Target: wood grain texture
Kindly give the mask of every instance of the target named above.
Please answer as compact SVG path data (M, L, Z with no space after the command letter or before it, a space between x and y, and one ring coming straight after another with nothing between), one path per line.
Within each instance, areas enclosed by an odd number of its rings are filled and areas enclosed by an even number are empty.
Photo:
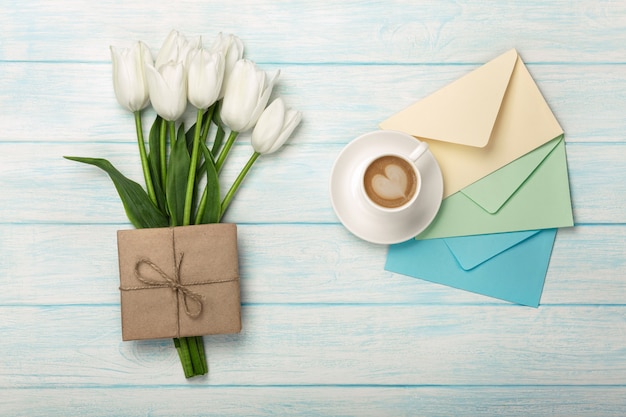
M242 282L242 300L244 304L394 304L425 305L508 304L495 300L408 277L383 271L387 247L366 243L355 238L338 224L268 224L264 225L238 225ZM0 235L4 236L0 250L3 254L2 274L4 291L0 292L0 305L13 306L106 304L119 305L116 229L128 229L130 225L80 225L12 224L0 226ZM563 229L558 232L542 298L542 305L623 305L624 273L626 266L626 227L599 225Z
M5 416L121 416L280 415L307 416L623 416L626 412L626 163L626 3L612 0L525 2L451 1L217 1L107 0L99 2L24 0L17 5L0 1L0 253L0 415ZM141 179L132 117L117 105L112 88L109 45L125 46L141 38L156 52L171 28L191 36L201 35L208 46L217 32L236 33L245 43L247 56L268 72L282 71L275 93L304 113L304 121L281 152L259 159L224 219L238 224L244 329L239 335L205 337L210 371L207 377L185 381L171 340L121 342L115 230L131 228L110 180L99 170L62 159L62 155L105 156L132 179ZM517 48L564 130L576 226L558 232L539 309L522 307L383 270L387 247L360 241L340 225L332 210L328 194L329 173L336 156L351 139L377 128L377 123L512 47ZM222 187L229 186L250 153L249 134L242 134L226 164ZM142 117L147 129L155 114L149 108Z
M470 416L543 416L549 409L549 415L555 417L572 417L622 416L625 391L622 387L489 387L336 387L305 386L277 387L212 387L208 389L193 387L130 388L121 386L115 389L87 388L37 389L38 401L46 404L45 414L35 402L20 402L22 391L14 389L4 389L7 399L2 410L9 415L18 415L59 417L67 415L68 409L75 415L104 416L203 416L209 415L232 416L264 416L269 414L296 416L407 416L423 415L447 417L452 414L459 415L460 410Z
M342 2L298 0L294 1L260 2L249 0L196 2L191 0L177 2L174 8L169 2L137 1L131 5L122 0L110 0L87 6L83 0L64 0L62 8L42 0L26 0L18 8L5 3L0 10L0 25L8 30L12 37L0 47L0 59L38 61L105 61L109 59L107 46L126 44L131 39L143 39L157 50L171 28L182 28L191 35L204 35L210 40L217 31L232 31L247 40L246 45L254 59L264 62L351 63L425 62L434 63L482 62L488 60L492 52L515 45L523 45L533 59L548 62L623 62L626 55L626 5L619 1L601 0L582 2L569 1L497 3L482 1L427 0L418 3L404 0L364 2L353 0Z
M531 308L489 305L333 305L315 304L311 305L263 305L245 306L242 311L243 332L236 335L205 336L205 343L210 370L208 377L189 381L191 385L430 385L440 386L475 385L589 385L626 385L626 374L622 365L626 358L623 343L626 332L624 307L575 306ZM171 340L124 342L120 341L119 306L77 306L0 307L1 329L6 349L1 366L3 388L55 385L59 387L112 386L122 383L127 386L186 384ZM19 347L31 342L27 360L22 360L24 353Z

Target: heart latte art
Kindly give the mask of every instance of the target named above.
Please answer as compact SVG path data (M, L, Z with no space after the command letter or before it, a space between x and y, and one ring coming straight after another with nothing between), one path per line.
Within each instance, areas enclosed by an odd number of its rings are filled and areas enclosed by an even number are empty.
M398 156L388 155L378 158L369 165L366 170L363 178L365 191L368 197L376 204L385 208L395 208L403 205L410 201L417 189L417 176L411 164Z
M377 174L372 178L372 188L373 192L383 199L390 200L406 197L408 179L405 172L398 165L387 165L384 170L385 175Z

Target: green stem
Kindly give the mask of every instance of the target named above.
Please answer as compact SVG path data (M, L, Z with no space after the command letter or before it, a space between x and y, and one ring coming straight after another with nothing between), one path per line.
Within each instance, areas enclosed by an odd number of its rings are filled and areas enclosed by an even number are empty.
M195 184L196 169L199 156L199 146L203 128L202 123L204 113L202 109L198 109L196 123L194 133L194 139L188 177L185 199L183 226L189 225L191 217L191 209ZM207 373L206 357L205 357L203 340L201 336L184 338L188 349L191 365L193 372L192 376L203 375ZM212 117L209 114L209 120Z
M189 347L190 355L193 368L194 376L198 375L202 375L204 367L201 361L201 356L199 352L200 347L197 342L197 337L186 337L187 342Z
M188 362L182 364L187 378L188 377L207 374L207 367L203 341L201 336L181 338L181 350L185 352L182 357ZM199 157L199 148L203 127L202 123L204 112L202 109L198 109L195 127L191 158L186 188L184 212L183 226L190 225L191 213L195 183L196 169ZM174 138L173 122L170 125L170 136ZM187 376L187 371L191 367L191 375ZM211 114L209 114L209 122L211 118Z
M183 367L183 370L186 378L194 377L194 371L189 351L189 347L186 338L174 338L173 341L179 355L180 360Z
M196 169L198 161L200 138L202 126L203 110L199 109L197 111L197 118L194 131L194 137L190 164L186 190L184 210L183 225L190 225L192 203L193 199L193 194L195 186L195 181Z
M221 102L217 102L215 106L216 106L216 110L213 114L212 120L215 124L217 128L213 144L211 151L212 155L217 156L222 144L225 133L221 120L219 110L221 106Z
M228 139L226 145L220 154L216 163L216 169L218 174L224 162L229 151L237 137L238 132L231 132ZM205 210L207 202L207 192L206 187L202 195L198 208L195 220L195 224L199 224L202 216ZM216 138L219 134L219 128L216 134Z
M223 165L227 156L231 149L239 133L232 130L227 141L219 155L219 156L216 162L216 169L219 174Z
M142 124L141 117L141 111L135 111L134 116L136 129L138 144L142 167L144 177L148 194L152 202L157 206L157 201L152 180L144 141Z
M168 121L169 130L170 144L174 144L176 142L177 138L175 126L175 121Z
M167 136L166 121L162 118L160 127L159 144L160 169L161 177L161 181L162 189L165 190L166 188L167 158L167 153L166 155L167 147Z
M194 224L199 224L206 208L207 200L207 189L205 188L199 202L195 217ZM217 109L218 103L215 103L209 110L210 114L209 114L205 123L201 134L201 140L205 142L207 138L209 131L211 122L216 109ZM216 135L216 141L219 134L219 129Z
M255 151L251 156L248 161L231 186L229 190L225 196L221 204L220 215L220 221L222 216L223 216L231 201L245 177L253 165L261 154Z
M217 103L215 103L207 110L208 114L207 113L206 121L203 123L201 136L201 140L205 142L208 136L213 115L217 106Z
M207 191L206 186L202 194L196 215L196 217L194 223L196 224L200 224L200 222L206 208L207 200Z
M205 352L203 338L202 336L196 336L196 342L198 347L198 351L200 355L200 362L202 365L202 370L201 374L203 375L208 373L208 367Z

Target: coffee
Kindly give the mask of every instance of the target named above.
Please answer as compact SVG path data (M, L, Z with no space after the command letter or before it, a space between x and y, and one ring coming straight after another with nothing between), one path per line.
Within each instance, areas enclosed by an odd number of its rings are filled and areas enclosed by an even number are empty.
M394 208L401 207L412 199L416 192L418 184L418 179L413 165L400 157L392 155L386 155L378 158L371 162L365 170L363 178L363 184L365 192L372 202L384 208Z

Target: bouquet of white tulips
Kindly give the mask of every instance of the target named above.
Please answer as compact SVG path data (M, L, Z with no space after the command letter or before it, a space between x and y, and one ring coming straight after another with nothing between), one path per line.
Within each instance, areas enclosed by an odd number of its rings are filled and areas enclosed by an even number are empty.
M176 31L171 31L154 61L147 45L138 41L130 48L121 50L111 46L114 91L119 104L133 113L145 187L125 176L108 161L100 158L66 157L68 159L97 166L108 174L116 188L130 222L137 228L171 227L220 222L241 183L259 156L274 152L282 146L300 122L302 113L287 107L281 98L277 98L268 105L279 71L271 79L251 61L243 58L243 43L237 36L219 34L211 48L204 48L200 38L189 41ZM239 134L251 130L252 155L226 193L221 193L219 175L230 151ZM207 370L203 341L200 336L174 338L186 378L204 374ZM150 103L157 115L145 143L142 122L142 112ZM187 107L188 102L197 109L195 122L187 131L181 119ZM208 138L210 130L215 133L212 142Z

